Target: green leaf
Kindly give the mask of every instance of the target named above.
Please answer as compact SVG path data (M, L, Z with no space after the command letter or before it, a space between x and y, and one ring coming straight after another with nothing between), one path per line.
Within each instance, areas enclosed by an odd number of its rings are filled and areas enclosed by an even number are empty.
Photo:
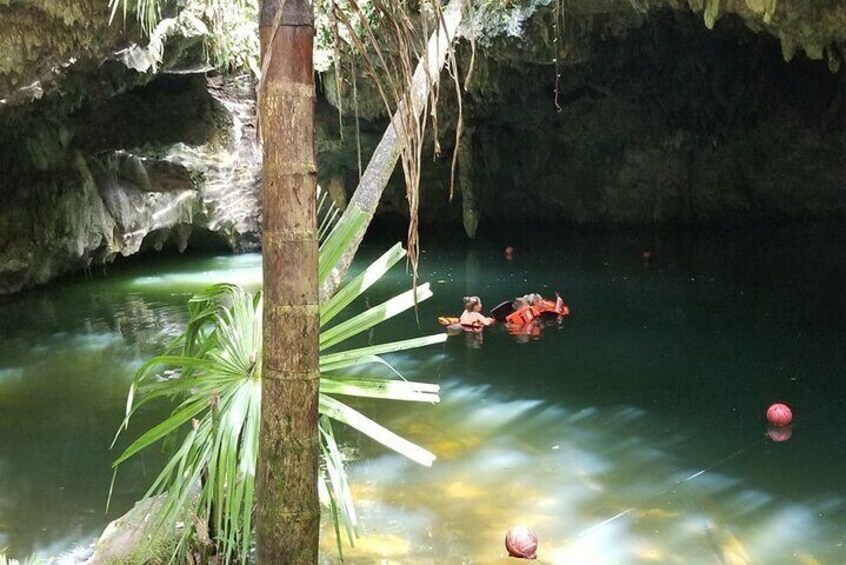
M117 466L141 450L155 443L169 434L175 431L198 414L208 406L208 400L204 398L190 404L182 410L171 415L168 419L152 428L131 444L117 460L112 465Z
M328 192L319 185L317 187L317 195L318 201L317 205L318 231L318 239L321 243L325 241L327 237L335 228L340 218L340 210L331 199Z
M329 396L321 394L319 400L320 412L338 421L342 422L367 435L376 441L418 463L429 467L436 458L435 455L390 431L352 408Z
M330 321L354 300L384 276L388 270L407 255L400 243L398 243L375 261L351 281L345 285L331 298L325 304L321 305L320 314L320 323L322 327Z
M318 267L318 284L322 285L354 239L359 230L364 226L368 216L358 208L354 207L348 209L338 222L335 228L321 246Z
M320 347L321 351L332 347L400 313L433 296L428 282L369 309L364 312L329 329L321 332L320 337Z
M320 367L321 373L328 372L361 364L375 362L375 356L446 342L447 336L446 332L427 336L382 344L328 354L320 355Z
M357 520L351 492L340 449L335 440L331 420L325 416L321 416L318 424L321 437L321 449L326 469L322 476L323 480L319 484L322 488L323 494L326 504L332 511L337 543L339 547L339 555L342 555L340 532L339 526L343 525L350 544L354 546L354 539L357 535Z
M407 381L401 381L372 378L350 377L323 377L320 382L320 393L333 394L393 400L428 402L439 402L439 385L435 384Z

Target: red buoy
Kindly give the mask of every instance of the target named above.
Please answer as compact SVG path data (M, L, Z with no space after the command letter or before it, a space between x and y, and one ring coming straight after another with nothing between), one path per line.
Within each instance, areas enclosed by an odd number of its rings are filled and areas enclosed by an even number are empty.
M514 248L511 246L507 246L505 249L505 256L506 260L511 260L513 257L514 252Z
M517 526L508 530L505 540L505 545L510 557L526 559L536 559L537 555L538 539L537 535L532 529L525 526Z
M768 422L776 426L787 426L792 422L793 416L791 409L786 404L780 403L773 403L768 409L766 415Z

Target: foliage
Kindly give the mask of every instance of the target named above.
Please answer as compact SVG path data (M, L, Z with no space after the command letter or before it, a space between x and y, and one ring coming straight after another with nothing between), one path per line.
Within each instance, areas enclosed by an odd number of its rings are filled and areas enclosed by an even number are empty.
M131 2L128 0L109 0L110 18L113 21L118 12L121 11L123 16L123 20L126 21L130 12L134 12L136 19L146 33L150 33L156 26L162 18L163 9L167 7L167 0L135 0Z
M258 0L187 0L176 9L174 3L166 0L109 0L112 21L120 12L125 21L131 11L149 39L148 50L165 39L162 24L168 21L194 20L202 22L210 63L223 70L231 72L252 72L256 77L259 73L258 59L259 53L258 22ZM163 47L157 49L163 52Z
M207 4L205 16L211 24L211 33L209 40L212 61L220 68L232 72L250 71L255 76L259 76L258 0L239 0L235 2L220 0L205 0Z
M245 561L250 551L261 399L262 293L251 294L234 285L214 285L188 301L189 320L184 331L164 354L149 360L136 374L128 395L126 416L118 436L141 407L154 400L175 399L178 403L168 419L140 435L115 462L116 467L142 450L181 432L186 435L147 493L147 497L166 492L165 501L152 526L157 529L183 523L175 557L192 551L222 554L224 562ZM319 488L322 502L333 515L340 552L342 528L352 542L357 522L344 466L344 457L333 432L333 421L347 424L420 464L430 465L435 456L387 429L338 399L339 395L437 403L439 385L400 380L381 354L443 342L445 334L337 351L336 346L432 296L427 283L338 323L332 323L365 291L406 255L398 243L321 305L319 428L323 466ZM355 213L329 230L321 246L319 270L324 279L363 219ZM373 371L364 376L350 372L354 367L384 365L392 370Z
M0 565L48 565L49 561L45 561L39 558L35 557L28 558L21 562L21 561L15 559L7 558L4 554L0 554Z

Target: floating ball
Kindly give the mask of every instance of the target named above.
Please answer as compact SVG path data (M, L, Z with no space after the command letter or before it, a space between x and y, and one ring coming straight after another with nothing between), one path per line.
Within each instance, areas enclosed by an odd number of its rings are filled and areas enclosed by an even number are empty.
M792 422L793 416L791 409L786 405L782 403L775 403L768 408L766 416L768 422L776 426L787 426Z
M507 246L505 249L505 258L510 261L513 257L514 252L514 248L511 246Z
M505 540L505 545L510 557L526 559L535 559L537 556L538 538L536 533L532 529L525 526L517 526L508 530Z
M769 425L767 429L767 435L772 441L777 442L784 442L788 440L792 437L792 427L788 425L789 426L781 426Z

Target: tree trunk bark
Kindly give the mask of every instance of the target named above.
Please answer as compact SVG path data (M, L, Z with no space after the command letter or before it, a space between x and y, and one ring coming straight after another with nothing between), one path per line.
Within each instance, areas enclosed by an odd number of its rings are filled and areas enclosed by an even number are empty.
M263 269L264 291L261 429L257 478L257 514L256 525L258 561L261 565L313 564L317 562L319 530L319 504L317 486L319 452L318 435L318 351L319 323L317 274L318 254L316 215L316 173L314 139L314 90L312 52L313 32L313 11L307 0L262 0L260 16L260 34L262 58L272 56L265 73L259 112L263 137L262 201L263 205ZM284 4L281 22L274 35L275 15Z
M378 205L385 187L393 171L401 152L401 141L398 136L398 132L402 131L402 109L398 109L373 154L346 209L357 207L367 214L367 220L320 290L320 300L326 300L333 295L349 268ZM412 109L415 115L419 115L429 94L431 86L438 81L441 69L445 62L458 28L462 20L464 6L468 0L451 0L443 11L443 18L429 39L425 58L420 61L415 69L412 81Z

